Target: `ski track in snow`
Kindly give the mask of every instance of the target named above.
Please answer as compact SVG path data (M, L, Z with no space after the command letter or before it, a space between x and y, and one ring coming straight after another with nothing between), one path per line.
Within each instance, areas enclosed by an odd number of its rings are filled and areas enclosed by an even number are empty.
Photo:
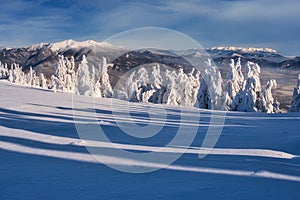
M172 153L198 154L222 155L243 156L249 156L264 157L273 158L290 159L294 158L298 156L284 152L265 149L242 149L220 148L213 148L211 149L202 147L166 147L162 150L165 152ZM50 144L71 145L78 146L101 147L99 148L111 147L111 145L106 142L76 139L64 137L54 136L50 136L29 132L24 132L12 134L7 131L3 131L0 136L12 136L16 138L30 139L30 140L38 142L42 142ZM162 152L161 147L157 147L151 146L127 144L112 143L115 148L130 150L147 151L158 152ZM9 150L13 149L9 147L12 145L9 143L2 142L1 148ZM34 152L29 152L34 154Z
M146 167L161 168L180 171L196 172L201 173L220 174L227 175L242 176L255 177L276 179L292 181L300 182L300 177L285 174L277 173L265 170L256 172L254 171L232 170L228 169L208 168L202 167L182 166L176 165L164 165L159 163L143 162L138 161L130 159L118 158L110 156L101 155L101 160L108 164L116 165L120 165L140 167ZM64 159L68 159L83 162L102 163L89 154L75 153L58 151L41 149L37 148L33 148L6 142L0 142L1 149L35 155L41 156L45 156ZM257 153L253 155L259 155L257 154L264 151L254 150L252 151ZM238 152L238 150L227 150L227 152ZM240 154L226 154L229 155L242 155ZM172 152L171 150L167 152ZM273 156L270 154L271 158Z

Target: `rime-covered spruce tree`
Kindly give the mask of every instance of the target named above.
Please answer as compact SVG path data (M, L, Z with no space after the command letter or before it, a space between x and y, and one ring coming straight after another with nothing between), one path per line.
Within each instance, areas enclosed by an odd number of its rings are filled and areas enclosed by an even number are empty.
M296 87L294 88L292 101L289 109L289 112L300 112L300 73L298 76L298 81Z
M223 89L223 80L221 74L216 68L216 67L212 65L212 60L208 59L205 70L201 73L201 77L199 90L198 95L198 103L200 108L203 108L215 110L226 110L225 102L226 100L226 94Z
M257 112L259 109L260 100L261 86L260 80L259 76L261 72L260 67L258 64L251 62L247 62L248 71L244 82L243 89L237 94L232 103L231 109L232 111L253 112Z
M2 64L0 60L0 79L7 79L9 75L9 71L6 63Z
M90 73L89 69L88 62L85 55L84 55L80 64L79 65L77 73L77 79L75 87L76 94L81 95L89 96L91 92L90 89L91 80Z
M272 79L268 81L266 87L261 94L260 101L260 106L259 108L261 112L271 113L275 113L279 112L279 103L275 100L274 99L272 93L272 89L275 88L276 88L277 84L275 79Z
M108 71L108 68L107 59L104 57L103 56L99 64L99 77L96 83L96 87L95 87L97 90L100 89L100 97L104 97L111 98L113 95L112 85L111 87Z
M241 60L238 57L238 61L235 63L233 59L231 59L230 68L230 70L227 76L227 82L225 88L226 94L227 92L226 99L226 110L230 110L232 103L236 96L243 88L244 80L244 76L242 72Z
M18 64L14 63L11 66L11 67L8 73L8 80L12 83L19 85L25 85L26 83L25 73L22 70L22 66L21 68Z

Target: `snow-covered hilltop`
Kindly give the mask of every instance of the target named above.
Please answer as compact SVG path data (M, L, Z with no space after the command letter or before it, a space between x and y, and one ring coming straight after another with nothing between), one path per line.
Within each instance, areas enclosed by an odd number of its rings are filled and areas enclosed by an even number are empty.
M76 49L89 48L93 47L94 48L106 48L109 50L114 49L118 50L117 49L123 48L119 46L115 46L106 42L97 42L93 40L79 41L77 41L70 39L68 40L67 40L51 44L49 44L49 48L53 51L59 52L63 52L70 49Z

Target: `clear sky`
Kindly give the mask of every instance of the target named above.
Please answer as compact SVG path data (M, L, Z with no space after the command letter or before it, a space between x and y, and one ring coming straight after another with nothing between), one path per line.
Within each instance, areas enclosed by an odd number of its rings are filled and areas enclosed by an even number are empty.
M43 42L55 42L67 39L81 40L92 39L98 41L104 40L112 35L129 29L148 26L169 28L183 33L195 39L205 47L222 46L271 47L287 55L300 55L300 0L294 0L135 0L131 1L113 0L106 1L100 0L0 0L0 46L23 46Z

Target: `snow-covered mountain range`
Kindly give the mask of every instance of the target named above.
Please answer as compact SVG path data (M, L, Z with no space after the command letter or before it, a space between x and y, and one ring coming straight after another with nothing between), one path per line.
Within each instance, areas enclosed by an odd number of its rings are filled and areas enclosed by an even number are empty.
M121 73L132 67L142 64L156 62L168 64L175 68L182 67L188 67L189 63L184 59L180 58L176 55L183 55L186 57L197 57L205 55L203 50L194 49L181 51L173 51L174 55L171 55L162 51L148 51L150 50L129 52L124 48L104 42L98 42L90 40L79 42L72 40L67 40L51 44L49 43L42 43L26 47L14 48L2 48L0 51L0 62L9 64L16 63L23 67L24 71L29 70L30 66L38 73L43 73L48 77L53 73L55 64L58 60L58 55L63 55L68 57L73 55L77 64L81 61L83 55L87 55L87 57L94 58L96 63L97 58L105 56L109 62L114 62L114 70L121 72ZM293 68L300 68L300 61L299 57L287 57L270 48L253 48L231 47L215 47L206 50L216 63L221 66L229 63L230 59L240 57L243 63L249 61L257 63L262 67Z

